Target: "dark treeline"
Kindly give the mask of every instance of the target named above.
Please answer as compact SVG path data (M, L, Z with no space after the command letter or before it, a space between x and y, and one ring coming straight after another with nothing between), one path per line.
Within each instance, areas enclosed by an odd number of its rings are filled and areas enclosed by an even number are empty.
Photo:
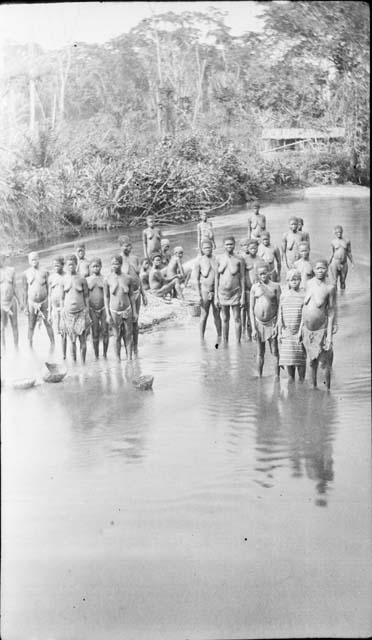
M9 241L32 236L44 237L67 225L137 224L150 211L157 214L159 222L177 222L195 216L200 209L214 210L225 205L248 200L280 185L295 186L312 183L351 182L369 185L369 9L367 3L340 1L262 3L263 32L232 36L222 13L212 8L205 12L164 13L142 21L129 32L102 45L75 43L58 51L43 51L38 45L8 46L3 50L4 72L1 78L0 197L0 222ZM300 152L292 151L266 155L261 150L261 134L264 127L311 127L325 131L331 127L345 127L344 142Z

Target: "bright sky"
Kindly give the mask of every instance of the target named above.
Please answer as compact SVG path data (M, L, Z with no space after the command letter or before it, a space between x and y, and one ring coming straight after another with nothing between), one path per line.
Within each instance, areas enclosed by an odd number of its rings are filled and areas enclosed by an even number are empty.
M260 10L258 3L250 1L215 1L186 2L94 2L0 5L0 45L6 41L21 43L32 41L48 49L58 48L70 42L78 41L102 43L129 30L144 18L149 17L154 13L192 11L203 11L212 6L227 13L226 24L231 27L233 35L238 35L246 31L260 31L260 21L258 17Z

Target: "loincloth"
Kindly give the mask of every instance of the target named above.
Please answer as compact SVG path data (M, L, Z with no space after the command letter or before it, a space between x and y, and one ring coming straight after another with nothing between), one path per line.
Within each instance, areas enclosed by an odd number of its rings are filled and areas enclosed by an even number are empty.
M88 329L90 325L90 319L88 310L86 308L78 312L72 313L68 312L63 308L61 312L60 323L60 330L62 335L69 336L73 340L75 340L77 336L80 336L85 333Z
M317 359L321 362L322 368L331 362L332 362L333 354L332 345L327 351L325 348L327 329L323 328L315 331L311 331L304 326L302 327L302 334L303 344L310 362Z
M257 333L259 338L261 342L270 341L277 336L272 335L276 332L277 316L265 322L261 321L256 318L255 320Z
M17 311L17 304L16 299L14 296L9 300L1 300L1 312L6 315L9 316L13 316Z
M230 291L222 288L218 290L218 295L220 304L224 306L231 306L240 305L241 295L241 289L242 288L238 287Z
M121 311L117 311L110 308L110 312L115 325L118 326L122 326L125 321L130 320L131 320L133 315L131 306L130 304L127 308Z

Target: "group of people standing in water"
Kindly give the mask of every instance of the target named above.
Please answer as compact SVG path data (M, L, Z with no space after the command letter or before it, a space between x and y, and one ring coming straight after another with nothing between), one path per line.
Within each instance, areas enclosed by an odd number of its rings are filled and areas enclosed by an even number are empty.
M290 217L288 230L284 233L280 249L272 244L265 218L257 202L248 221L247 236L240 240L240 249L237 254L235 238L229 235L223 239L223 253L215 257L213 253L216 248L213 227L205 212L201 213L197 229L198 255L191 269L183 264L183 247L177 246L171 251L169 240L163 237L152 215L147 216L147 225L143 232L143 261L133 254L129 236L119 236L120 251L111 258L111 271L105 278L102 274L102 260L98 256L87 260L84 243L77 243L75 254L54 258L52 274L41 267L37 252L29 253L29 267L22 275L22 296L17 289L14 268L6 265L6 255L0 255L1 326L2 347L5 347L5 331L9 320L13 331L14 343L18 348L18 306L25 310L28 318L28 341L31 348L37 322L43 322L53 350L56 334L61 336L62 352L65 359L69 338L72 359L76 361L77 353L76 344L79 339L81 362L86 362L87 336L91 332L95 357L99 358L99 345L102 340L103 357L107 357L110 333L114 335L116 355L120 361L123 343L128 360L138 353L138 323L141 304L147 305L147 294L162 298L177 297L184 301L185 288L193 283L197 290L201 309L200 334L203 340L211 308L219 342L228 343L231 313L234 322L236 338L239 343L243 334L256 341L258 374L262 375L267 344L275 360L275 376L279 377L280 367L286 367L290 381L294 381L296 369L300 380L305 378L306 358L310 362L312 382L316 387L318 364L325 367L326 386L330 388L333 354L332 337L336 329L336 291L338 283L344 290L349 261L353 264L350 241L344 239L342 226L335 226L330 259L310 260L310 236L303 228L303 219ZM286 269L286 287L281 287L282 264Z

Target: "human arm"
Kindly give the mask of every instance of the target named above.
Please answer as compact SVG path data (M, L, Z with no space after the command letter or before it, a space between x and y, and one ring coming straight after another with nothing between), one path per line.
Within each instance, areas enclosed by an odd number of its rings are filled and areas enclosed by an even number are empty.
M281 296L279 302L278 314L277 319L277 327L276 327L278 339L281 343L282 335L283 321L282 314L282 310L283 296Z
M210 239L212 243L213 250L217 249L216 248L216 244L215 240L213 226L211 222L210 224Z
M85 278L82 278L82 286L83 292L84 304L85 308L88 308L89 304L89 292L87 283Z
M218 261L216 261L215 274L215 285L214 300L216 307L220 307L219 297L218 293L219 281L220 274L219 273L219 265Z
M149 259L147 247L147 236L146 229L144 229L142 234L143 248L144 257L147 259Z
M240 306L244 308L245 302L245 291L246 287L245 274L245 262L243 258L242 257L239 261L240 265L240 275L241 289L241 293Z
M287 250L287 237L285 233L282 240L282 245L281 249L282 251L282 258L288 270L288 265L286 252Z
M134 292L133 281L132 279L129 275L128 292L132 310L132 316L133 322L137 322L138 320L138 316L136 308L135 291Z
M252 338L254 341L257 337L257 333L256 322L254 311L255 303L255 297L256 285L254 284L251 289L250 294L249 313L250 317L250 321L252 332Z
M331 264L335 252L335 248L333 242L331 244L331 254L330 258L328 262L328 264Z
M354 266L354 262L351 250L351 242L349 241L347 241L347 245L346 249L347 253L347 257L349 260L352 266Z
M105 279L104 282L103 290L104 298L104 304L105 308L106 318L109 323L110 320L110 313L109 309L110 293L109 284L107 279Z
M332 285L329 290L328 299L328 318L327 327L326 342L325 347L327 351L332 345L332 336L334 332L336 317L336 288Z
M276 261L276 268L278 276L278 280L280 281L281 269L281 256L280 251L278 247L275 247L274 253L274 257Z
M199 300L200 304L202 304L202 300L201 281L201 277L200 279L201 273L200 264L199 259L197 259L194 268L194 272L195 280L197 284L197 288L199 296Z
M14 297L15 297L20 308L22 306L22 302L19 293L16 282L15 271L16 270L13 270L12 277L12 284Z
M28 307L27 303L28 297L28 284L27 277L25 273L23 273L22 278L22 305L24 310L27 315L28 311Z

